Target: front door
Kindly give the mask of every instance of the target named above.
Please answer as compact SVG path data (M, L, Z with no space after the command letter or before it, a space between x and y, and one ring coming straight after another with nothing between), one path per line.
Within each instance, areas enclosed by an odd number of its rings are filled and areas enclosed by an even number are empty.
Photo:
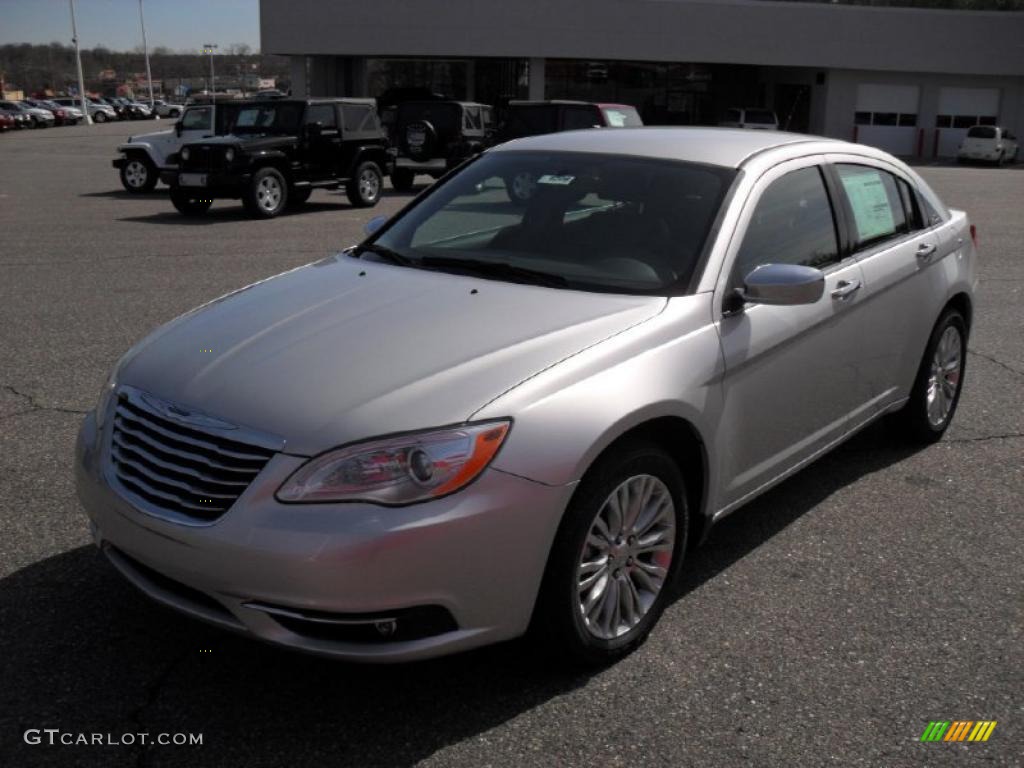
M721 448L722 507L734 507L758 489L805 462L846 434L850 415L870 400L870 390L862 372L864 349L861 337L863 272L854 258L843 258L836 217L819 158L806 158L783 164L762 176L748 199L726 261L728 279L721 296L742 284L743 277L760 264L793 263L820 268L826 275L825 293L815 304L794 306L746 305L742 310L720 316L718 325L725 365L723 381L724 408L717 443Z
M338 173L339 154L341 145L341 136L335 104L314 104L307 107L306 126L314 123L319 124L319 133L307 134L304 157L310 180L320 180L337 177Z

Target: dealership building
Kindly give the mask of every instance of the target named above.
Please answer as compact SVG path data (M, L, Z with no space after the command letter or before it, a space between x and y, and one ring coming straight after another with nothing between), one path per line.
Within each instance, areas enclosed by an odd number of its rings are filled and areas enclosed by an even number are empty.
M999 124L1024 135L1024 11L958 11L908 7L762 0L346 0L261 0L261 43L263 52L290 56L293 94L378 96L394 88L424 88L454 98L500 105L510 99L572 99L633 104L648 124L714 125L733 107L766 107L776 111L781 128L872 144L899 155L924 159L952 156L971 125Z

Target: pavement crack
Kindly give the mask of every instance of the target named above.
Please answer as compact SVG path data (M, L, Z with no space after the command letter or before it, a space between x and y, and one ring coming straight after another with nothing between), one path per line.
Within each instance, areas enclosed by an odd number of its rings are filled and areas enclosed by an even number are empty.
M159 698L168 680L176 669L188 656L188 652L184 651L170 659L144 687L144 694L142 702L129 713L128 720L135 725L137 733L146 732L144 728L144 718L147 711ZM147 763L150 748L152 744L148 741L144 743L140 741L135 765L139 768L143 768Z
M1018 433L1008 433L992 435L985 435L977 437L953 438L943 441L949 443L973 443L984 442L994 440L1004 440L1024 438L1024 433L1016 432Z
M1001 367L1010 372L1019 376L1024 376L1024 371L1016 368L992 356L973 349L968 349L968 353L987 360Z
M82 415L89 412L86 410L74 409L57 406L50 406L39 403L33 395L21 391L10 385L0 385L0 388L26 401L29 406L27 410L19 411L2 417L3 420L15 416L40 411L46 411Z

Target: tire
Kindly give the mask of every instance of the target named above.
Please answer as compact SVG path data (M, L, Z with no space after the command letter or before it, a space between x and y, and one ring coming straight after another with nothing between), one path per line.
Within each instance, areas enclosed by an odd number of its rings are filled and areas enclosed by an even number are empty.
M415 174L412 170L405 168L397 168L391 172L390 178L392 186L396 191L403 192L409 192L413 190L415 183Z
M248 185L242 195L243 204L248 213L255 218L267 219L274 218L284 211L288 204L289 188L284 175L274 167L264 167L253 174Z
M962 392L967 353L968 327L964 317L958 310L949 308L941 315L930 336L908 401L903 408L894 415L894 422L900 429L900 436L915 444L927 445L941 439L953 418ZM955 380L950 369L954 355L956 359ZM941 375L938 369L940 364L947 372Z
M298 207L307 202L311 195L313 189L310 187L297 188L293 187L288 191L288 206L294 208Z
M158 172L147 156L136 154L130 154L127 158L124 165L120 170L120 179L125 190L134 194L150 193L156 186L158 179Z
M105 123L108 119L107 115L103 112L97 112L92 118L95 123L100 124Z
M376 205L380 198L383 186L383 177L378 165L370 160L359 164L353 176L346 184L346 194L349 201L354 207L372 207Z
M193 193L184 191L179 188L172 188L170 195L172 203L177 210L183 215L190 217L197 217L206 213L212 204L212 199L198 197Z
M433 152L438 140L438 135L436 129L428 120L418 120L410 123L401 129L401 147L407 156L417 161L425 161L433 156ZM410 136L417 140L411 141Z
M667 453L654 444L636 442L605 455L588 471L567 509L552 546L530 628L531 638L541 650L573 664L604 665L626 656L644 642L669 600L686 551L689 522L684 481L678 466ZM661 518L652 518L650 510L640 510L634 526L652 525L636 542L615 521L613 502L624 487L635 493L646 487L668 507L659 505ZM656 531L660 545L669 549L660 551L644 551L630 548L650 544ZM580 589L583 581L594 582L590 589ZM635 606L635 614L621 613L631 605Z
M508 196L512 202L518 205L526 205L533 197L536 190L536 183L533 175L527 172L520 172L514 176L506 177L505 182Z

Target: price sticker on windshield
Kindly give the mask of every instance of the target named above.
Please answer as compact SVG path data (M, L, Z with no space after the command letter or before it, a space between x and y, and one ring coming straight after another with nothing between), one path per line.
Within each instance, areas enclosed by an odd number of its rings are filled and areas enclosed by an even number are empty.
M575 181L575 176L569 175L544 175L539 178L537 183L550 185L565 186L571 185Z

